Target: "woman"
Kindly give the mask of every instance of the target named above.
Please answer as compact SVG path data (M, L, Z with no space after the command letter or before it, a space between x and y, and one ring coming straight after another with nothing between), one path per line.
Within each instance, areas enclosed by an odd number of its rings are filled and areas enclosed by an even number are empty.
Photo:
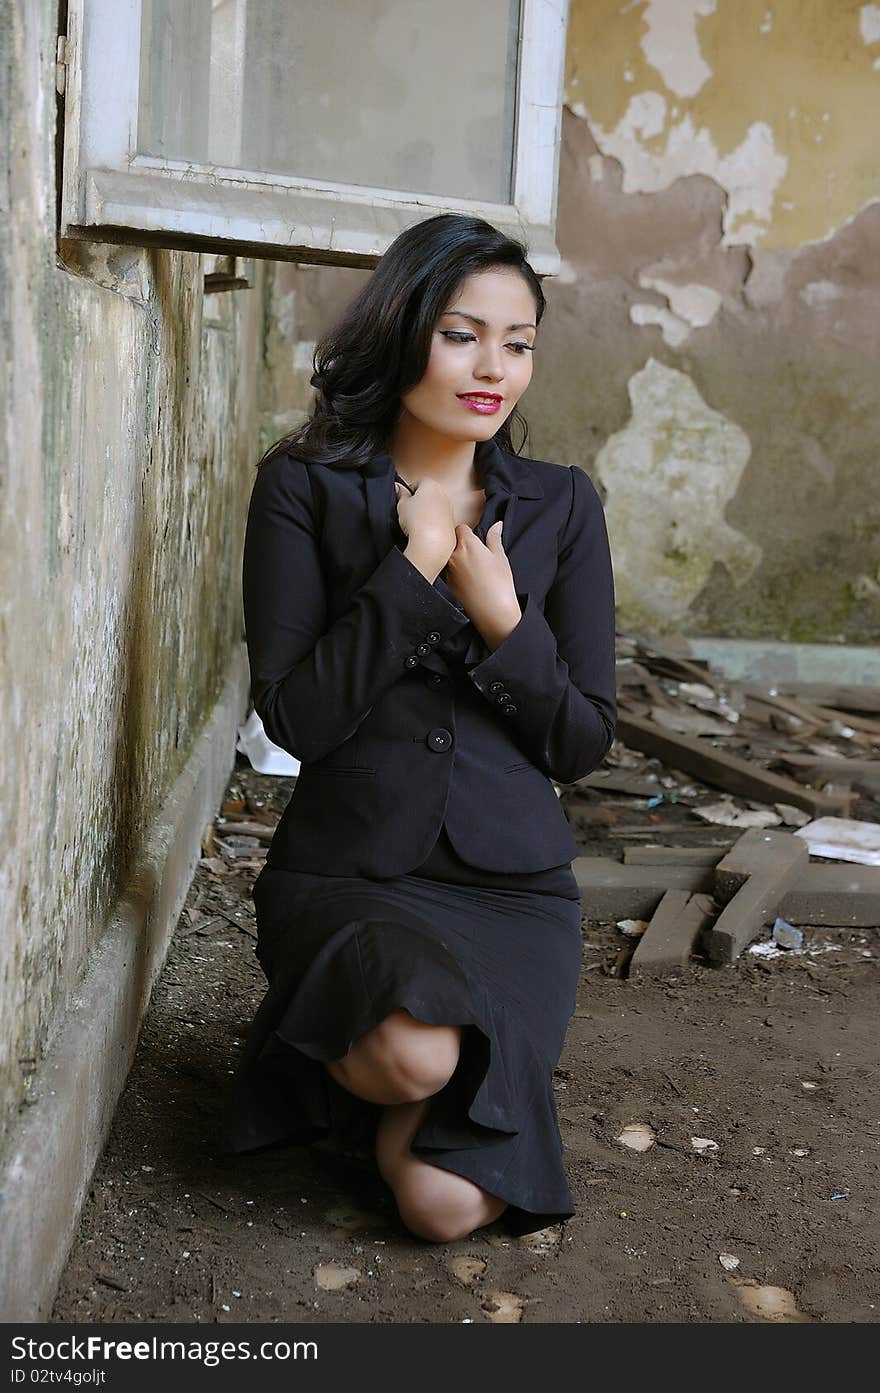
M502 1216L512 1233L529 1233L573 1214L551 1081L574 1005L582 948L579 892L570 862L577 849L553 784L573 781L600 765L613 739L615 722L613 581L603 512L596 490L581 469L523 458L513 450L509 425L530 378L545 297L521 245L480 219L444 213L403 231L315 354L316 403L310 419L262 458L251 498L244 555L244 606L253 700L270 738L301 760L300 774L254 889L261 964L270 984L250 1031L235 1083L228 1128L233 1149L308 1142L360 1121L368 1128L378 1167L410 1232L436 1242L462 1237Z

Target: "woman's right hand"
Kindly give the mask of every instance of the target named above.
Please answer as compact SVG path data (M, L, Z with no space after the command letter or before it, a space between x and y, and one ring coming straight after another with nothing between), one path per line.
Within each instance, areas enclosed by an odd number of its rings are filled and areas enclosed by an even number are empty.
M435 479L425 478L418 483L411 494L395 480L398 520L408 542L405 552L424 574L433 573L429 578L433 581L446 565L457 543L452 499Z

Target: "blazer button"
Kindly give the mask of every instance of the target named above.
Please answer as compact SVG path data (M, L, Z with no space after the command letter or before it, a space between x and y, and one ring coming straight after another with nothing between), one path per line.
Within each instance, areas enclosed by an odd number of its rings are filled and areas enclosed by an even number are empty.
M444 752L452 747L453 738L450 732L444 728L435 728L429 732L426 738L426 742L429 748L436 752Z
M428 686L439 686L443 683L445 679L443 675L439 673L431 673L427 679Z
M497 694L495 699L497 703L503 707L505 705L511 700L510 694L502 690Z
M404 666L408 668L412 668L419 665L419 658L413 654L407 656L404 662Z
M429 643L422 643L418 644L414 653L420 657L425 657L430 653L431 649Z
M431 631L426 636L426 640L431 644L435 644L440 643L441 635L438 631Z
M517 708L515 704L511 703L507 703L502 708L503 713L508 716L516 715Z
M490 694L494 695L501 692L503 689L503 683L499 681L494 681L489 684L488 690Z

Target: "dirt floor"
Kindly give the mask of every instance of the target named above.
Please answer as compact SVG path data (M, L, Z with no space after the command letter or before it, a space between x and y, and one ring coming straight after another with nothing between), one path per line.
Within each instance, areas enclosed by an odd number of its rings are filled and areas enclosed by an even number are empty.
M764 958L748 953L723 970L698 963L650 986L620 974L625 937L615 925L585 921L580 999L554 1083L576 1216L564 1225L516 1240L494 1225L463 1241L438 1246L412 1237L401 1223L368 1150L326 1142L241 1156L226 1155L218 1128L224 1090L266 982L254 954L255 928L250 890L261 863L249 854L231 863L215 853L199 866L148 1014L135 1064L90 1190L51 1318L55 1322L124 1321L220 1322L751 1322L771 1319L874 1323L880 1314L880 1090L877 1003L880 930L808 929L802 951ZM620 800L629 834L675 844L730 846L737 829L698 824L686 808L665 802L654 811L634 799ZM588 792L566 807L585 855L618 855L624 844L616 801ZM293 780L259 776L240 755L227 791L249 795L249 817L281 812ZM616 1140L627 1123L652 1128L654 1144L640 1153Z

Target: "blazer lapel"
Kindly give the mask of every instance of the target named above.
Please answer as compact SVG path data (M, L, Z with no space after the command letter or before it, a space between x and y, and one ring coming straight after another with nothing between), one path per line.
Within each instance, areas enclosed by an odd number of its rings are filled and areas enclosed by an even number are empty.
M397 500L394 487L395 471L393 459L389 453L382 452L373 456L367 464L362 467L368 522L378 564L386 557L392 546L399 545L402 550L407 540L397 518ZM450 674L448 664L439 651L434 648L422 658L422 667L446 675ZM445 598L451 599L451 595L445 594Z
M362 466L368 520L376 553L377 564L383 560L392 546L405 537L397 519L394 479L394 461L389 453L383 452L373 456L367 464Z

